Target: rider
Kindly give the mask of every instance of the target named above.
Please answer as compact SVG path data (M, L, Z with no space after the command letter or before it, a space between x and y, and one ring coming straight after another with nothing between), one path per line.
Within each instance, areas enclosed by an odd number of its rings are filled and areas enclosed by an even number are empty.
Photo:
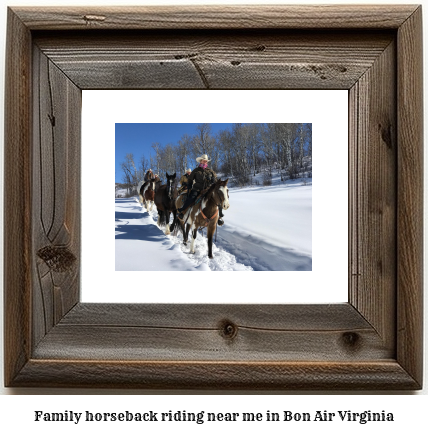
M190 191L186 200L182 207L178 209L179 212L178 217L183 220L184 216L184 212L189 206L193 204L200 192L216 182L217 177L214 171L208 167L209 158L206 154L195 159L199 163L198 167L194 169L188 177L187 182L188 191ZM219 206L219 216L218 225L220 226L225 223L222 219L223 215L221 206Z
M180 181L181 186L187 186L188 179L192 171L190 168L188 168L185 173L181 176Z
M180 181L179 181L181 185L179 191L179 195L187 190L187 187L188 179L192 171L190 168L188 168L185 173L181 176Z
M154 175L151 169L149 169L146 173L144 177L144 181L146 181L146 182L152 179L154 179L155 176Z

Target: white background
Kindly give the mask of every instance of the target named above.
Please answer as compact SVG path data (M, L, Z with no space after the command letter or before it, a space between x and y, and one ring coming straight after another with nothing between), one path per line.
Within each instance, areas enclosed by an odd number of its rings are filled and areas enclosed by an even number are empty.
M251 303L335 303L348 301L347 249L348 195L348 152L348 94L346 90L324 91L250 91L246 90L150 91L83 91L82 154L83 168L82 217L82 301L88 302ZM174 123L197 122L311 122L313 131L313 270L301 272L221 272L221 276L205 274L201 276L189 271L169 271L167 277L170 284L160 285L162 272L115 271L115 252L113 230L114 202L113 198L114 170L115 122L170 122ZM94 181L94 169L99 161L101 170L106 170L102 177L102 185ZM279 231L287 230L282 221L266 221L270 225L276 225ZM190 282L195 278L204 280L204 291ZM239 105L227 103L239 100ZM135 154L137 160L141 155Z
M17 431L21 429L50 431L56 433L60 430L78 432L94 432L92 427L51 424L37 425L33 422L34 410L55 411L73 410L78 411L119 411L126 408L132 411L142 411L159 406L166 410L196 410L203 409L207 411L263 411L267 409L274 411L281 411L291 408L301 411L322 410L335 411L343 409L357 411L382 409L395 412L396 422L392 425L384 424L361 425L357 424L345 425L280 425L276 428L270 427L271 431L285 432L291 428L292 432L308 431L316 428L318 432L343 432L345 426L349 432L378 432L383 429L392 432L416 431L421 433L427 425L426 419L428 374L425 367L425 387L423 391L405 396L399 393L394 393L389 396L371 393L362 395L351 391L346 397L331 393L321 397L316 394L297 393L296 396L287 396L287 391L256 397L229 394L225 396L215 396L223 393L209 391L201 396L195 396L188 392L185 396L174 396L175 391L169 391L169 396L144 396L144 391L113 391L62 389L2 389L2 371L0 375L0 391L4 395L0 397L0 416L1 430L5 432ZM190 427L190 425L158 426L137 426L132 429L126 425L105 424L96 426L108 431L126 428L128 432L142 432L146 429L156 428L158 432L169 432L173 429L192 429L216 431L220 429L235 430L235 426L219 425ZM69 2L31 0L33 1L17 1L9 0L8 5L87 5L91 4L105 5L122 3L117 0L84 0ZM0 51L0 77L4 78L4 51L6 20L6 7L0 8ZM414 4L414 1L364 1L352 0L352 3L369 3L382 4L400 3ZM328 3L323 0L298 1L301 4ZM261 3L261 1L235 0L235 4ZM149 4L175 4L186 3L171 1L153 2ZM217 2L206 0L201 2L186 2L190 4L208 4ZM0 123L0 141L3 148L3 123ZM427 52L428 42L425 36L424 59L428 59ZM142 4L142 1L126 0L127 4ZM424 12L424 28L428 29L426 14ZM0 100L3 101L4 90L0 86ZM3 336L3 324L1 320L0 325L0 335ZM104 394L93 399L89 394ZM0 105L1 120L3 118L3 105ZM425 84L424 101L428 100ZM128 395L118 399L114 394ZM39 397L25 396L35 394L44 395ZM338 0L329 3L343 3ZM427 312L427 304L425 300L425 312ZM273 0L267 3L280 3ZM80 393L84 396L71 396ZM266 424L259 427L265 430ZM0 305L0 316L3 310ZM239 428L247 428L240 424ZM428 110L424 109L425 117ZM0 361L4 356L0 354ZM425 77L427 69L425 64ZM259 426L253 425L253 429Z

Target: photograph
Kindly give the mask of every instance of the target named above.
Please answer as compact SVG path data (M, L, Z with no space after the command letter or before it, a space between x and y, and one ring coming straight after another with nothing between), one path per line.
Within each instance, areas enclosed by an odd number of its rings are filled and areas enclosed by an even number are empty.
M116 162L115 203L115 271L312 271L312 123L202 123L198 124L146 123L115 123L115 158Z

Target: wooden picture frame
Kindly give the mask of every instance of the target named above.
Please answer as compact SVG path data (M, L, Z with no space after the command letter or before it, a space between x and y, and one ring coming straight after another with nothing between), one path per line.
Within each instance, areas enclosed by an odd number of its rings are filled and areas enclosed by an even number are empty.
M422 24L421 6L336 6L87 7L45 8L9 7L7 34L5 136L5 299L5 386L70 387L201 389L414 390L422 388L422 223L423 219ZM330 305L260 305L86 304L80 302L80 122L82 89L349 89L349 302Z

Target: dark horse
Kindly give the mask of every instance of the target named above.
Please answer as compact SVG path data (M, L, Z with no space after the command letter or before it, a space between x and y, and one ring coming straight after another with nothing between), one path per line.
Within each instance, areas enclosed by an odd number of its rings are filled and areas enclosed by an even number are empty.
M188 209L184 214L183 220L179 219L181 228L183 232L184 244L187 244L188 235L190 228L192 231L192 239L190 249L190 253L195 253L194 244L197 234L197 229L202 227L207 227L208 249L208 258L213 259L212 248L212 240L216 229L219 216L218 207L220 204L225 211L229 208L229 195L227 186L228 180L223 181L219 180L214 184L202 195L200 200ZM181 206L182 197L177 198L177 207ZM186 222L186 227L183 226Z
M162 227L166 226L165 234L169 235L174 228L176 222L177 214L177 209L175 204L175 200L177 196L177 191L174 185L174 181L176 177L176 172L172 176L166 173L167 183L156 188L154 200L156 206L158 211L158 226ZM169 223L171 211L173 214L173 221L170 228Z

